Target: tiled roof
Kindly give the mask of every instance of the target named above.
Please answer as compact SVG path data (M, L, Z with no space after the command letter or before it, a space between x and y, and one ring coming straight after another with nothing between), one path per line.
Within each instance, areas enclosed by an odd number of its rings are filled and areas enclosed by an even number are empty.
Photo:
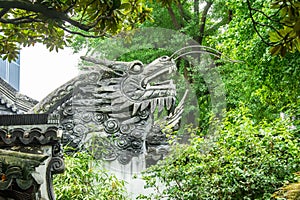
M22 114L18 115L0 115L0 146L7 145L12 145L19 144L23 145L38 144L45 144L50 143L54 141L60 141L61 137L58 125L59 119L57 115L37 114Z
M36 104L39 102L25 95L21 94L15 90L15 89L2 79L0 77L0 106L1 104L4 105L11 113L12 114L18 114L26 112L30 109ZM1 115L1 111L0 113Z
M1 146L8 145L12 145L21 144L25 145L34 144L46 144L50 143L54 141L59 141L61 136L60 136L58 128L56 126L44 127L41 130L41 127L35 128L34 127L26 129L24 127L11 127L11 125L9 129L1 128L0 129L0 142Z

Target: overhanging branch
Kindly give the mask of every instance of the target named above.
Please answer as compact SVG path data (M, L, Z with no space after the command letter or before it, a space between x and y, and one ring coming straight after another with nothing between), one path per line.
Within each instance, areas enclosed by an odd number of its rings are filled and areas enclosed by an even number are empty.
M0 18L2 18L2 16L3 16L11 9L7 8L3 8L0 12Z
M258 30L257 27L257 23L254 18L253 16L253 12L252 12L253 10L251 6L251 4L249 0L247 0L247 5L249 10L250 18L252 22L254 30L262 41L264 43L269 46L273 46L273 44L266 41Z
M4 8L0 12L5 11L8 9L13 8L25 10L37 13L40 13L46 17L52 19L67 22L72 25L82 30L87 31L88 31L94 27L98 23L93 23L90 25L84 24L70 18L65 12L61 12L54 9L49 8L41 4L37 3L32 3L28 1L24 0L0 0L0 8ZM108 18L110 17L104 16L99 16L97 21L99 21L99 18L104 19Z
M43 22L40 20L30 18L18 19L20 20L12 19L1 19L0 17L0 22L6 24L16 24L14 25L27 23L38 22Z
M36 16L37 15L31 14L33 15L29 15L13 19L8 19L0 18L0 22L6 24L21 24L28 23L37 22L41 22L43 21L36 18L32 18Z
M269 20L279 24L287 26L286 24L282 23L278 20L274 19L266 14L262 11L258 9L252 8L251 7L252 10L257 12L261 14ZM292 25L291 27L293 27Z
M104 30L104 32L97 35L88 35L77 31L73 31L69 29L66 27L59 25L57 25L58 27L67 32L71 34L74 34L82 36L88 38L97 38L105 36L107 36L107 34L106 34Z

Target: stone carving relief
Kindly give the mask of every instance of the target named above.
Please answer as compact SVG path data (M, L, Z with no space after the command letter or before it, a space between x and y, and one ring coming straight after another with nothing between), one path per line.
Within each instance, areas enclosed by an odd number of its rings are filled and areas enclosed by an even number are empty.
M93 152L96 157L109 161L117 160L122 164L126 164L130 162L132 158L148 151L157 154L166 152L163 147L168 141L162 128L167 126L171 129L178 128L180 118L183 108L183 99L176 108L176 89L175 85L168 75L172 72L176 70L176 63L170 58L165 56L155 60L149 64L145 65L141 61L125 62L102 60L87 57L83 57L84 60L95 65L94 67L65 84L56 90L34 107L31 112L40 113L55 113L60 115L62 128L64 132L63 137L63 144L68 145L76 149L84 148L88 147ZM165 112L168 116L158 123L155 122L154 115L156 112L160 113ZM161 150L152 151L159 146Z

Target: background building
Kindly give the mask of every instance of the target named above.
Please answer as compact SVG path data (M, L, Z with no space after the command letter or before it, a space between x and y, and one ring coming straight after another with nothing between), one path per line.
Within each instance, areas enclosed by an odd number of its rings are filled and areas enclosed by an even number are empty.
M37 103L37 101L25 95L19 93L20 85L20 54L18 58L16 61L9 62L6 60L1 60L0 58L0 115L3 114L18 114L25 113Z
M8 83L15 89L18 91L19 91L20 87L20 54L18 58L16 61L9 62L6 60L4 60L0 59L0 78L1 78Z

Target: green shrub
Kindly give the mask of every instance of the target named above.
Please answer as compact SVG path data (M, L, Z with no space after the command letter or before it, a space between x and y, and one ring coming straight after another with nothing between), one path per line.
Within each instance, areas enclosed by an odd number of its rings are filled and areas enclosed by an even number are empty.
M227 117L216 131L215 136L205 137L210 139L198 136L193 137L190 145L178 145L168 157L157 165L152 167L144 173L144 178L147 183L147 187L154 187L161 183L164 187L157 188L157 193L147 197L142 195L140 199L160 199L165 196L168 199L203 199L207 200L212 199L234 199L238 200L245 199L270 199L275 190L283 185L285 181L294 181L294 173L300 170L299 138L294 135L288 124L280 119L270 122L262 121L256 125L253 121L244 107L239 110L227 113Z
M72 155L66 155L65 158L66 171L62 174L56 175L54 177L54 186L56 197L56 199L61 200L121 200L126 199L126 194L124 184L124 182L119 180L114 176L109 174L102 168L100 163L94 159L89 153L85 152L78 152Z

